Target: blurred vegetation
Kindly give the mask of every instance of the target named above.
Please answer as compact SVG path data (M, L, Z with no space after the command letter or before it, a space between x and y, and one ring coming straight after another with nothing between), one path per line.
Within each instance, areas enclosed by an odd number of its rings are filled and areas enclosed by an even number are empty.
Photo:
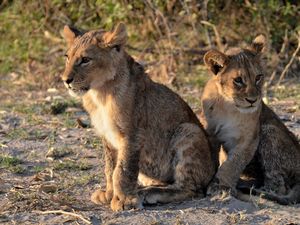
M24 168L20 165L22 162L21 160L15 157L10 156L6 155L0 154L0 169L6 169L14 173L20 174L24 172Z
M65 0L39 0L35 1L27 0L1 0L0 5L0 85L6 85L9 79L22 81L16 84L27 83L32 88L47 88L55 84L59 84L59 75L64 67L63 58L65 47L61 34L64 24L70 24L84 30L103 28L110 29L118 22L122 21L127 24L129 36L128 51L147 66L148 70L152 77L165 83L172 83L178 86L182 83L202 87L208 78L206 71L202 65L202 57L206 50L213 47L223 50L231 46L248 44L257 34L262 33L266 35L269 41L268 62L268 75L273 75L272 80L276 81L297 47L297 33L300 29L300 6L298 1L279 0L261 1L239 0L206 0L202 1L190 0L171 0L167 1L153 0L135 1L123 0ZM300 62L298 54L289 69L286 77L299 81L299 72Z

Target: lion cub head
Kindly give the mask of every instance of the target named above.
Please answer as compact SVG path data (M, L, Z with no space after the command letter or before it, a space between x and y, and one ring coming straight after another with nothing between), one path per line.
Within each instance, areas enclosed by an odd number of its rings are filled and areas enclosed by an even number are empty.
M68 46L68 49L66 53L66 59L65 70L62 76L62 78L71 95L82 96L90 89L100 89L106 83L114 79L117 72L117 68L122 68L125 60L123 48L127 39L127 34L125 24L119 23L114 30L107 32L103 30L95 30L84 33L68 26L64 26L64 36Z
M232 102L239 111L244 113L248 113L256 111L262 100L262 90L264 78L263 66L261 62L261 54L265 48L266 44L265 37L262 35L256 37L250 47L246 49L238 48L233 48L223 53L216 50L211 50L206 53L204 57L204 62L212 73L216 76L218 91L227 101Z

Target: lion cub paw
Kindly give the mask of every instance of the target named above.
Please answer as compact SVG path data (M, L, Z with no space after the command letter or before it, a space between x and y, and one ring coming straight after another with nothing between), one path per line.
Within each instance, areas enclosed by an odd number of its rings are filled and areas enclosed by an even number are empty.
M112 199L111 204L111 208L113 211L117 211L133 209L141 209L143 208L141 200L136 196L134 196L128 195L130 196L126 196L123 198L119 198L118 196L114 196Z
M111 202L113 194L112 191L104 191L99 189L95 191L91 196L91 201L95 203L96 204L109 204Z
M207 190L207 195L210 196L212 201L225 201L231 198L231 197L235 197L237 193L235 187L234 189L223 185L220 185L218 179L214 179L208 187Z
M214 202L229 202L233 197L230 192L229 190L220 190L220 191L215 193L215 194L211 196L210 200Z

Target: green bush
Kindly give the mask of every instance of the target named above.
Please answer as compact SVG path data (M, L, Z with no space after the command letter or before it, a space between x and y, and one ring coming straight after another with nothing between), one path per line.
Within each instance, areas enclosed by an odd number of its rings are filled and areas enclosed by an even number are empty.
M24 0L4 0L0 5L0 76L15 72L26 77L27 82L34 82L43 85L40 81L40 76L47 80L55 80L63 69L63 57L65 49L64 43L61 37L61 30L65 24L73 25L85 30L102 28L109 29L119 21L123 21L128 25L129 43L134 54L140 54L142 60L167 63L167 72L194 72L189 62L194 60L199 62L197 54L187 55L185 49L198 49L216 46L216 35L212 27L204 25L201 21L206 20L215 25L223 44L235 45L244 41L250 42L257 33L263 33L269 37L271 52L280 52L284 35L288 34L289 47L286 55L291 56L297 41L293 35L299 29L300 5L293 1L245 1L239 0L225 1L221 0L203 1L171 1L149 0L144 1L112 0L89 0L83 1L67 0L38 1ZM169 59L170 55L172 57L171 64Z

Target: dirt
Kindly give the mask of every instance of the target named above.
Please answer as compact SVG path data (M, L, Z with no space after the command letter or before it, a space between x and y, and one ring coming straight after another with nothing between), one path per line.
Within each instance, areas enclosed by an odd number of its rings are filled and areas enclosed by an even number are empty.
M1 88L0 93L0 157L12 158L16 161L0 164L0 224L84 224L88 223L95 224L231 224L300 224L300 204L291 206L283 206L257 198L249 202L244 202L233 198L229 198L222 201L214 201L209 198L191 200L180 203L145 207L143 210L134 210L115 213L105 206L100 206L92 204L89 199L91 194L95 189L105 186L104 175L104 163L101 142L89 125L89 120L79 103L75 102L63 90L50 89L46 92L40 91L25 90L14 93L7 89ZM281 101L271 101L270 105L278 113L290 130L300 137L300 120L299 103L292 99L286 99ZM59 102L63 102L63 108L54 108L62 106ZM75 215L65 215L67 211ZM76 122L79 117L80 121Z

